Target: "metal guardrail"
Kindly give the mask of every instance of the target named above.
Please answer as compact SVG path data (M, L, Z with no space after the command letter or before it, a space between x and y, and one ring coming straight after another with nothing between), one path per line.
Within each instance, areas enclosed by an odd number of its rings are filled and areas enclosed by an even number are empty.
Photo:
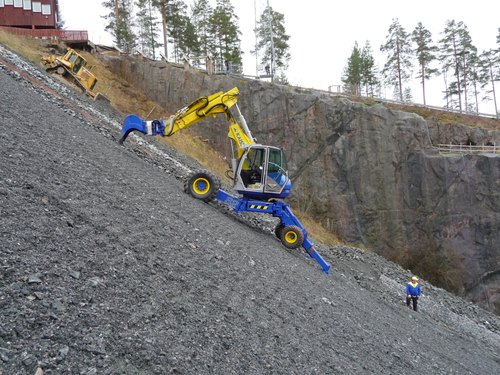
M479 154L477 153L486 154L500 154L500 145L492 144L494 145L465 145L443 144L439 144L435 147L439 152L450 153L464 153Z

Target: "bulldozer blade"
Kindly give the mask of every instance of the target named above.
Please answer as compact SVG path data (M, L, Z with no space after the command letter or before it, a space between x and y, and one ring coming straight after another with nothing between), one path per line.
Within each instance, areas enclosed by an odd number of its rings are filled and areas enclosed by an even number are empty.
M111 102L109 98L103 94L101 93L97 93L94 98L94 101L99 101L109 103Z

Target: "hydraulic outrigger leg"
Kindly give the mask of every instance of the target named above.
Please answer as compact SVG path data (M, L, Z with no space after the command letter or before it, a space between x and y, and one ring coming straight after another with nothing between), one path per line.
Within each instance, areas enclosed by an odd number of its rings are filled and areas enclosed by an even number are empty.
M276 234L281 239L283 244L289 248L296 248L295 240L299 245L303 235L302 246L306 251L310 257L317 261L321 267L323 272L327 274L331 265L323 259L321 255L314 249L314 244L310 241L306 230L291 210L288 204L282 201L264 202L266 201L251 200L244 197L242 198L232 195L221 189L219 189L215 199L229 206L237 212L254 212L271 214L272 216L280 218L280 223L277 227Z

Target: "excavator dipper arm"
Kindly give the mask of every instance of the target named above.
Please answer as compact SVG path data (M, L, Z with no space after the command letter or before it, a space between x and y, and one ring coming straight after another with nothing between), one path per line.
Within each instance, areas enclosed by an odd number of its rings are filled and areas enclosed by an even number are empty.
M146 135L151 135L170 136L181 130L189 127L210 116L216 117L219 114L224 114L229 122L231 127L235 125L239 128L239 125L230 112L230 108L236 105L238 98L239 92L236 87L226 92L221 92L208 96L199 98L187 106L181 109L171 116L165 121L161 119L150 121L143 120L138 115L130 115L126 117L124 125L122 129L120 143L122 144L132 131L138 131ZM248 128L244 125L244 143L254 143Z

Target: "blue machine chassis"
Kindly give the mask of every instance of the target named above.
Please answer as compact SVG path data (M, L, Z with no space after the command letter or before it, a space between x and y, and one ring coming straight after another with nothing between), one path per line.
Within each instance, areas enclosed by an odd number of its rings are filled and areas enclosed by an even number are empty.
M275 201L269 202L249 199L244 197L237 197L221 189L220 189L216 196L217 200L227 205L237 212L250 212L267 213L279 218L283 226L295 225L301 229L304 235L304 239L302 246L310 256L318 262L324 273L328 273L331 265L323 259L319 253L313 248L314 244L310 241L306 230L291 210L288 204L282 201Z

